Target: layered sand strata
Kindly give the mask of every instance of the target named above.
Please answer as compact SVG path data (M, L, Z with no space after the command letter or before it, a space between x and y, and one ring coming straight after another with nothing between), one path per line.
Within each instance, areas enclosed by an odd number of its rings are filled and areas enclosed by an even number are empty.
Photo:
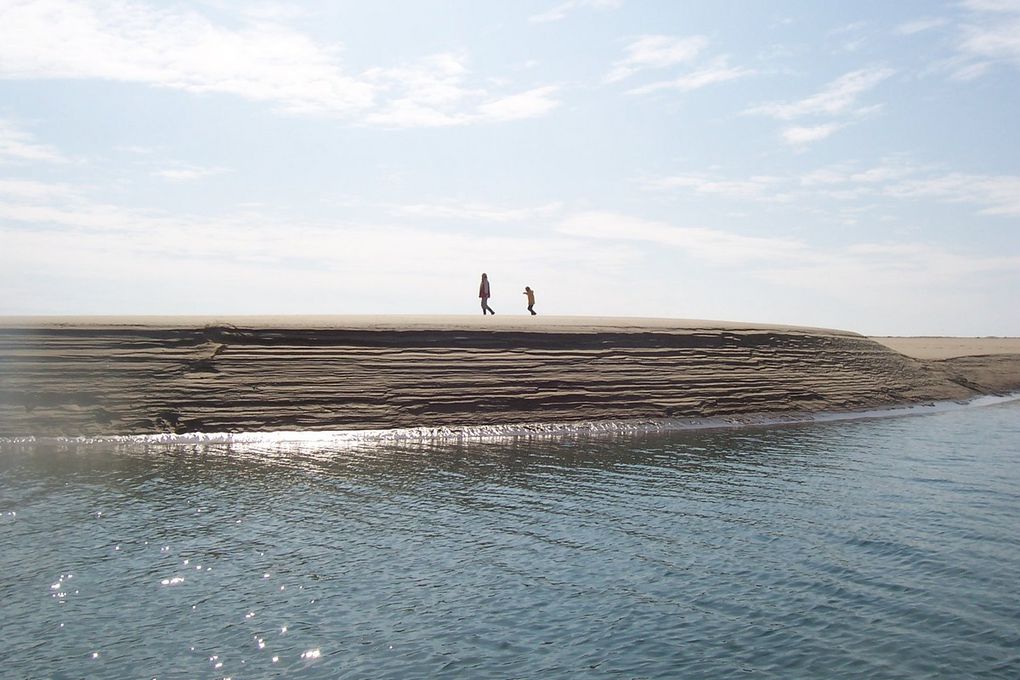
M17 318L0 319L0 437L290 430L347 430L519 423L847 411L1004 392L1020 388L1020 340L983 353L975 344L962 356L945 349L932 357L903 345L912 339L883 338L880 342L844 331L723 322L625 318L477 317Z

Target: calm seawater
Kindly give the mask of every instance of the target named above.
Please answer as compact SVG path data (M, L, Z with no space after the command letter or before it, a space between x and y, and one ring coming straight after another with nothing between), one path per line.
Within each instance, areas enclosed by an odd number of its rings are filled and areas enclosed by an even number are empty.
M927 416L708 433L354 447L295 445L0 444L0 676L7 678L385 678L714 677L813 678L1020 677L1020 401Z

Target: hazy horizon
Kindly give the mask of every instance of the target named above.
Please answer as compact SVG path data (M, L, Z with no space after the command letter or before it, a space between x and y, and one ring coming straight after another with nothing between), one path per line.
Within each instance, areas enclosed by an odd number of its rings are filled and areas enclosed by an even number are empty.
M539 315L632 316L743 321L844 329L871 335L1020 336L1020 131L1020 1L692 3L580 0L497 2L146 2L45 0L0 2L0 315L478 314L478 278L488 272L496 314L526 314L525 284L535 289Z

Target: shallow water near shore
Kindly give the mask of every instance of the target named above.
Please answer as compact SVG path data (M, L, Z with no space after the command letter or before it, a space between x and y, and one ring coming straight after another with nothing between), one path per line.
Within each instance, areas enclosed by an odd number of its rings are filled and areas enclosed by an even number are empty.
M1016 677L1020 672L1020 401L913 417L722 431L433 443L397 441L338 446L322 442L230 442L195 444L131 441L0 444L0 586L4 617L0 664L4 677L465 677Z

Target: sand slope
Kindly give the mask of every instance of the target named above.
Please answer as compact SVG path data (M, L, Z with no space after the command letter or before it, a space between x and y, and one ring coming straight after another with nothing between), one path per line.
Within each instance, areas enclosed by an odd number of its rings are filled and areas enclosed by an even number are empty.
M871 339L843 331L703 321L545 317L479 317L404 317L5 319L0 322L0 436L134 434L168 431L250 431L284 429L367 429L428 426L847 410L938 399L957 399L1020 387L1020 353L953 363L913 359Z

